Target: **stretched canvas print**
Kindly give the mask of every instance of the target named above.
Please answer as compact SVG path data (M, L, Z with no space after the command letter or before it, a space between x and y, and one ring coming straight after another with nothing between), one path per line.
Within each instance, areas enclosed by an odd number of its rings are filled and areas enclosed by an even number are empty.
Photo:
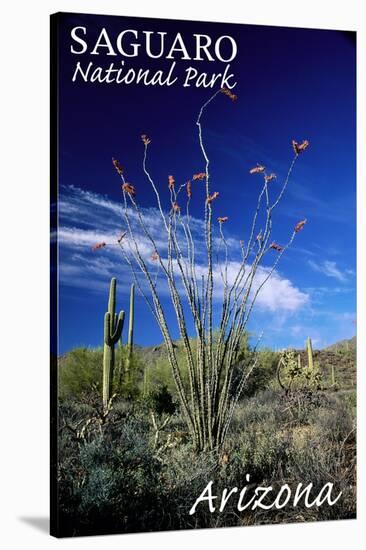
M355 149L355 63L356 37L355 32L68 13L51 15L51 374L51 533L57 537L348 519L356 518L356 472Z

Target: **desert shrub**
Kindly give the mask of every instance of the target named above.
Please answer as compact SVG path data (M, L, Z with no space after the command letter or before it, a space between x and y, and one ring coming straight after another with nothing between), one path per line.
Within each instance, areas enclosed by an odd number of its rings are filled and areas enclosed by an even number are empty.
M160 479L164 493L165 510L164 529L171 529L205 527L211 526L212 519L206 507L200 508L194 516L189 516L189 511L195 501L209 481L217 479L217 456L211 452L203 452L197 455L191 443L182 443L166 450L161 457L162 467Z
M161 385L150 393L147 399L147 402L150 409L159 416L164 415L162 414L172 415L176 412L177 408L176 404L173 400L172 396L166 385Z
M74 431L64 427L67 421L73 428L99 412L100 403L80 402L67 398L60 405L59 478L62 524L67 534L91 534L95 533L226 526L235 525L350 518L355 516L355 435L354 426L355 410L348 392L331 393L322 404L306 411L306 415L298 416L281 399L282 391L273 388L258 392L239 402L223 451L196 454L179 411L175 411L169 423L161 432L158 445L154 447L154 432L150 417L151 405L147 399L130 400L117 397L105 422L88 426L84 439L77 438ZM230 501L223 512L211 514L206 504L198 507L194 516L189 516L188 511L209 481L213 481L214 493L220 496L224 488L247 486L247 473L250 477L249 497L256 486L272 486L276 492L285 482L295 489L298 483L313 483L314 497L328 481L334 482L334 495L342 490L342 496L335 506L308 509L300 504L296 509L289 506L281 510L237 512L235 498ZM151 392L155 400L155 415L171 412L175 397L162 385Z
M154 351L149 354L147 363L145 357L141 356L141 362L145 363L144 372L145 379L144 390L145 395L149 394L156 388L165 385L174 398L177 396L177 392L172 373L171 367L169 363L166 350L164 345L156 347ZM186 384L188 383L188 375L185 351L183 346L180 341L174 342L176 356L183 382ZM194 355L196 351L196 343L193 338L191 341L191 347Z
M319 409L314 414L311 420L319 437L324 437L333 442L342 442L352 431L355 425L355 421L346 402L333 396L328 407Z
M253 424L270 424L272 423L278 427L283 423L290 421L291 417L285 409L281 400L281 392L277 389L268 389L258 393L254 396L243 400L239 403L234 414L232 425L230 432L234 433L241 432L245 430L251 429Z
M130 356L127 347L120 345L116 351L116 366L113 384L114 390L119 396L129 400L136 400L143 394L143 379L144 373L143 360L137 348Z
M252 424L247 431L241 432L238 437L234 439L233 449L231 453L231 461L228 466L227 471L230 482L236 485L240 482L245 484L245 474L249 473L252 480L272 479L277 473L280 468L284 468L288 458L287 448L288 442L285 435L276 429L275 424L270 420L267 424L259 423Z
M344 392L340 392L340 397L342 397L349 408L353 413L354 415L356 414L357 398L357 394L355 390L348 390Z
M72 398L78 398L87 393L100 390L102 381L103 350L99 348L94 350L86 348L76 348L59 359L58 375L59 389L59 396L63 399L67 397Z
M310 429L300 437L294 437L291 447L291 466L286 473L286 480L295 485L300 481L305 485L312 482L315 492L319 491L327 482L334 482L334 495L342 491L342 495L339 501L332 507L326 505L319 508L316 512L315 517L309 517L309 512L304 507L300 510L304 520L310 519L325 520L355 517L356 485L355 458L355 445L351 438L345 446L344 441L337 441L327 433L316 428ZM314 515L314 510L310 515ZM342 422L341 418L337 419Z
M157 387L165 385L174 398L177 396L176 387L172 375L171 368L164 345L156 347L154 351L148 355L148 363L145 368L146 378L146 386L145 394L149 393ZM249 365L253 356L248 341L248 336L245 332L241 338L238 347L237 364L238 362L237 375L244 365ZM184 384L189 385L189 378L188 374L186 352L181 339L174 342L176 356L182 378ZM196 356L197 348L197 339L191 338L190 343L193 356ZM254 375L258 378L258 387L262 387L264 381L264 377L263 373L257 374ZM263 360L261 364L266 371L268 359L263 356ZM213 346L215 347L219 333L213 333ZM142 355L140 361L147 362ZM254 387L255 383L253 380L253 391L256 391ZM259 382L262 378L263 383ZM251 390L247 390L249 394Z
M241 395L242 400L268 388L274 378L278 361L278 357L277 353L267 349L258 352L258 363L249 376ZM246 357L246 367L248 368L253 360L254 360L252 355L248 350Z
M116 427L114 420L104 426L102 431L90 441L76 442L71 433L65 430L60 439L59 476L60 499L63 525L67 532L72 524L79 534L87 534L108 532L146 530L153 529L158 519L154 514L158 514L160 494L159 474L161 468L160 463L155 457L149 443L147 422L142 418L134 416L126 419Z
M59 389L59 396L61 400L71 398L81 400L87 400L93 394L101 395L102 387L103 357L103 349L77 348L68 353L59 359L58 373ZM123 397L130 399L135 399L141 394L143 379L143 374L142 363L138 353L133 354L129 362L129 369L127 377L125 369L127 358L127 351L125 347L116 347L115 351L116 355L113 385L113 391Z
M313 412L322 407L326 407L328 403L328 397L324 392L311 390L304 388L300 388L281 395L280 400L284 411L286 411L289 419L294 425L308 424L310 416Z

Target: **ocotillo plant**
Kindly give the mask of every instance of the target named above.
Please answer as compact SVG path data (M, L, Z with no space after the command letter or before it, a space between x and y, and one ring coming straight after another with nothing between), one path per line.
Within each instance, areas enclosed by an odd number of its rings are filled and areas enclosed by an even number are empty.
M129 354L131 355L133 351L133 346L134 324L134 300L135 286L136 285L132 284L130 290L130 301L129 320L128 341L128 346Z
M129 321L128 335L127 348L127 355L125 367L126 378L128 378L131 364L131 360L133 351L133 345L134 323L134 298L135 286L136 285L132 284L130 290L130 298Z
M103 405L104 409L107 409L112 395L112 389L115 358L115 345L121 337L124 321L124 312L122 309L117 317L116 311L116 278L111 278L108 306L108 310L105 314L104 321L104 343L103 366Z
M268 171L261 163L249 169L250 177L262 181L247 240L238 242L237 253L240 261L229 263L228 241L223 233L229 217L221 214L217 218L218 239L214 238L215 219L214 210L220 202L219 193L211 188L210 162L203 135L203 118L215 98L225 95L234 102L238 99L229 89L217 90L202 106L197 119L198 139L204 166L184 184L177 185L172 174L166 179L170 211L164 211L161 193L147 166L147 155L151 140L145 133L141 136L144 147L142 165L144 173L156 198L157 215L161 224L160 240L155 239L143 209L139 206L135 186L125 180L124 170L115 158L113 164L122 182L124 227L118 240L124 259L130 268L135 284L144 298L160 328L165 344L183 415L197 450L218 449L223 445L235 408L246 381L257 360L247 369L239 368L238 361L241 343L258 294L274 272L282 256L305 225L306 219L299 221L294 227L287 243L282 246L272 240L274 211L283 198L296 162L310 144L306 139L300 143L292 139L293 156L288 170L278 190L276 190L276 175ZM202 209L202 234L204 238L204 250L199 250L193 234L190 206L195 191L194 186L203 186L204 198L198 206ZM187 366L188 378L186 383L179 363L167 317L170 306L176 317ZM258 269L264 256L277 254L270 266L258 277ZM221 312L217 330L214 326L214 301L220 296ZM169 291L170 305L163 301L158 282L162 278L165 282L164 287ZM188 333L189 323L194 328L195 342L194 347ZM205 265L198 263L198 256L205 257ZM217 292L217 278L223 292ZM143 241L136 231L142 231Z
M118 365L118 382L119 386L121 385L123 377L124 367L124 356L123 349L122 334L121 337L118 341L119 360Z

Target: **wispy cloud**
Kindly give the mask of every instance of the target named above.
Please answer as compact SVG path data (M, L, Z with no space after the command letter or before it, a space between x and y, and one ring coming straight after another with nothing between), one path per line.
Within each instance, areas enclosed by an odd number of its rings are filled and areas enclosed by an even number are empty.
M340 270L335 261L325 260L320 262L316 262L312 260L308 260L309 266L315 271L321 273L326 276L337 280L340 282L345 283L347 280L347 276L350 275L350 270L347 269L343 271Z
M305 210L309 218L319 218L334 223L342 223L346 224L353 223L354 217L349 213L354 211L355 207L355 195L349 192L343 196L334 198L330 196L325 199L316 194L316 188L322 189L322 185L318 183L305 185L296 181L291 184L288 188L288 192L291 198L294 199L294 204L291 210L291 215L302 215Z
M62 198L59 204L60 218L59 238L60 250L60 281L65 285L97 291L104 291L110 277L117 275L123 287L128 285L131 279L129 268L124 261L117 239L124 228L121 205L101 195L70 186L62 188ZM291 314L309 302L309 295L295 286L292 282L275 270L258 295L257 304L260 310L273 312L280 311ZM161 258L167 258L166 237L162 229L162 220L156 208L143 209L143 215L147 226L158 248ZM206 274L207 269L206 264L203 225L202 220L192 217L191 225L197 260L197 279ZM130 218L141 255L154 272L156 266L151 258L153 248L151 243L140 227L135 213L131 210ZM237 241L228 235L227 239L230 255L227 271L228 281L233 282L240 264L238 260L240 252ZM216 259L213 273L216 299L221 299L224 287L220 263ZM254 293L269 274L271 267L263 266L258 268L253 287ZM169 290L162 277L157 279L157 287L161 295L167 295ZM98 242L106 242L107 246L99 252L92 252L92 246ZM124 241L127 254L132 244L127 235ZM141 285L146 288L142 280Z

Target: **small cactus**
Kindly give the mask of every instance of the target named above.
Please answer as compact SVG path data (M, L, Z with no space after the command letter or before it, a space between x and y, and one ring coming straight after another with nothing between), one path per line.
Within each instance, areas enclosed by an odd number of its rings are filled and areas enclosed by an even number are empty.
M277 378L280 386L288 393L293 390L320 389L322 376L318 364L314 363L311 338L309 337L306 342L307 353L308 357L308 363L302 362L300 353L295 354L295 350L291 349L283 350L280 357L277 369Z
M103 407L105 411L108 408L112 393L113 376L115 360L115 345L121 337L124 321L124 311L121 310L118 316L115 311L116 307L116 278L111 278L108 306L108 310L105 314L104 321L104 343L103 366Z
M310 370L313 370L314 368L313 355L312 342L310 337L308 337L306 344L308 356L308 366Z
M310 337L307 338L306 345L308 357L308 363L307 376L308 384L314 389L321 389L322 376L320 368L318 363L314 363L313 354L312 341Z
M331 383L332 387L335 387L336 386L335 369L333 363L331 366Z

